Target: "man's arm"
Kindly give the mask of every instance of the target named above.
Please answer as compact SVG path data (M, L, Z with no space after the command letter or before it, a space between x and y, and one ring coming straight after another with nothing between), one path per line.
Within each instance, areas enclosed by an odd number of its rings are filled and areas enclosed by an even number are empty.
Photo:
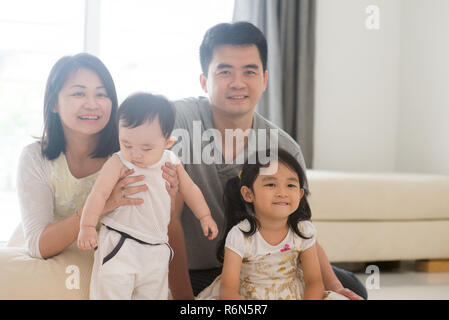
M317 241L316 244L316 249L319 261L323 283L326 290L334 291L343 295L347 297L352 300L361 300L362 298L350 290L343 287L343 286L335 274L325 253L323 249Z
M194 298L193 291L188 270L185 240L181 222L181 217L184 201L179 191L172 202L171 213L171 218L168 230L169 243L174 252L174 256L169 266L169 285L174 300L193 300Z
M341 283L336 276L324 251L317 241L316 244L316 249L320 265L323 283L325 287L325 290L329 290L334 291L343 287Z

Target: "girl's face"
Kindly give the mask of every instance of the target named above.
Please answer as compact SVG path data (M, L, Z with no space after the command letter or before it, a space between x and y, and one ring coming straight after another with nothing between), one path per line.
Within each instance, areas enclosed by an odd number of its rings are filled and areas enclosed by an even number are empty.
M160 126L158 117L157 116L150 122L146 122L134 128L130 128L124 127L122 121L119 122L119 140L121 153L126 160L141 168L150 166L156 163L160 160L165 149L170 148L176 140L173 137L165 138L163 134Z
M69 77L58 95L58 101L56 107L51 111L59 114L63 129L65 135L74 134L94 135L100 132L107 124L110 118L112 103L102 82L98 75L89 69L82 68L72 73Z
M281 162L278 162L277 172L271 175L259 175L254 182L252 190L244 185L240 190L245 201L253 204L256 217L260 219L269 220L287 219L289 215L293 213L298 208L300 201L304 194L304 190L300 186L299 178L296 172Z

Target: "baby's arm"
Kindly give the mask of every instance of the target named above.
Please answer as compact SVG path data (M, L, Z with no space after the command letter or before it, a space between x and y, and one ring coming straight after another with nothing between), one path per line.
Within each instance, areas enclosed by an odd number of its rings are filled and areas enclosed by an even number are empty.
M102 213L106 202L120 177L123 166L117 155L113 155L103 166L88 197L84 206L80 223L80 232L78 238L78 246L82 249L91 249L97 247L97 233L95 228Z
M324 286L322 281L320 267L317 253L316 248L316 243L309 248L304 251L300 254L301 263L306 289L305 287L304 300L317 300L323 299L324 295Z
M196 217L200 220L205 236L208 236L210 240L214 239L218 233L218 228L216 224L211 215L210 210L202 193L198 186L194 183L181 164L176 164L176 170L178 175L179 183L179 191L182 195L186 203L192 211ZM210 229L211 234L208 233Z
M240 274L242 262L242 257L230 249L226 248L225 247L225 251L223 265L221 279L221 284L219 294L220 300L232 300L245 299L239 294L240 278Z

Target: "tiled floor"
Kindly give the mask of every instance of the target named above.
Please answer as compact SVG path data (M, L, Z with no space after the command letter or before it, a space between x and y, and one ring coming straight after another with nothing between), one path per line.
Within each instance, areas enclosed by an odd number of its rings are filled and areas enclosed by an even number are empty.
M356 276L367 288L369 300L449 300L449 272L433 273L418 272L414 270L414 261L401 261L399 268L387 270L383 270L380 266L378 275L371 269L363 271L355 272Z

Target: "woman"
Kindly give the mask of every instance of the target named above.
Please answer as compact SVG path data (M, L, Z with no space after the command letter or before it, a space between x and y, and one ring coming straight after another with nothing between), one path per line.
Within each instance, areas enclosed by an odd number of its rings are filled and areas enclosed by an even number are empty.
M77 251L75 241L79 233L80 215L85 201L101 167L111 155L119 149L117 132L116 115L118 102L114 84L110 73L99 59L86 53L63 57L53 66L47 81L44 102L44 128L42 138L24 148L19 161L17 186L22 219L23 231L29 256L46 259L62 253L66 248ZM128 185L143 180L143 176L129 176L133 171L128 171L118 182L107 202L103 215L122 205L137 204L143 203L141 199L125 197L146 190L146 185L129 187ZM174 188L178 188L175 171L168 165L163 168L163 176Z

